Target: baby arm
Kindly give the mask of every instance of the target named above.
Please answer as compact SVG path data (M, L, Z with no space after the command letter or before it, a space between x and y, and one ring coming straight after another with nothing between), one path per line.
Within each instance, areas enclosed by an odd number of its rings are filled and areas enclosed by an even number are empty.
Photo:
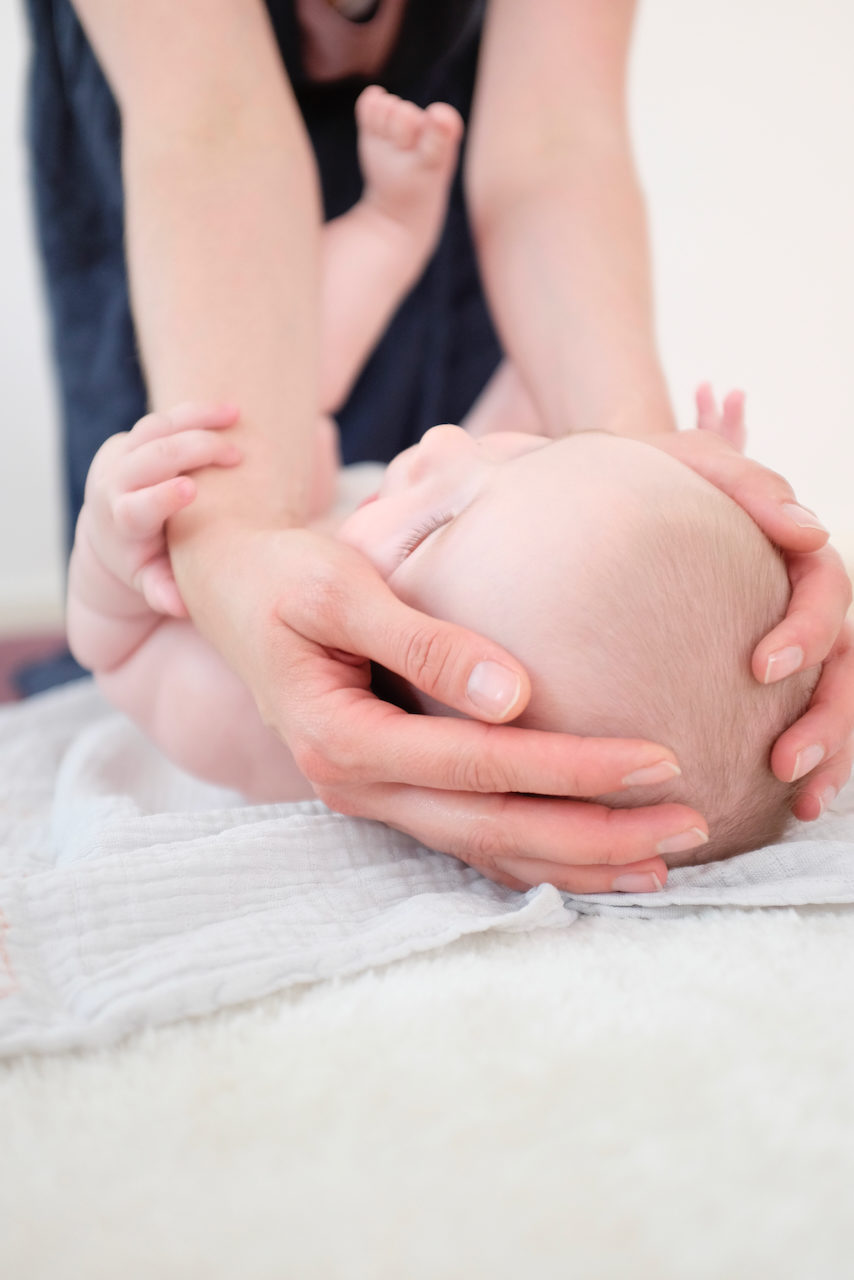
M260 800L296 800L313 795L286 748L263 724L248 690L188 619L171 572L164 539L165 519L194 500L195 484L184 472L208 465L234 465L240 453L215 430L233 423L234 411L184 406L167 415L152 415L141 420L130 433L111 438L99 452L91 468L73 550L69 576L68 619L69 644L78 660L91 669L108 700L127 714L168 757L190 773Z

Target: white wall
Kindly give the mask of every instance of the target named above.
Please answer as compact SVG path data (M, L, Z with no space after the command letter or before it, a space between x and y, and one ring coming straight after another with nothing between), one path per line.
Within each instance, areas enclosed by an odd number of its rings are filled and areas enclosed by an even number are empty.
M854 559L854 509L851 497L854 413L849 373L854 367L854 96L854 5L850 0L645 0L641 7L633 77L633 114L642 173L651 206L662 347L682 426L690 422L694 384L709 377L722 389L737 385L747 388L751 453L789 476L802 500L819 511L850 559ZM17 0L0 2L0 630L57 617L61 590L55 416L27 215L20 133L25 41Z
M786 475L805 504L816 508L850 563L854 561L854 400L851 375L854 369L854 15L852 0L647 0L642 6L636 49L633 104L638 153L651 208L662 347L682 426L690 425L692 387L708 376L722 389L740 385L748 391L749 453Z
M29 627L48 627L61 623L62 572L58 482L56 417L43 320L38 273L32 246L22 138L26 42L20 0L0 0L0 632Z

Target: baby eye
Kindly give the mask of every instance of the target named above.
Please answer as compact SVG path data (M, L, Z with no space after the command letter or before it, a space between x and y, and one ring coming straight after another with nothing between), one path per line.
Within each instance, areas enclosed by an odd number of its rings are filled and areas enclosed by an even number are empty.
M450 522L454 516L450 513L444 513L433 516L424 524L411 531L399 549L399 559L398 563L402 563L429 535Z

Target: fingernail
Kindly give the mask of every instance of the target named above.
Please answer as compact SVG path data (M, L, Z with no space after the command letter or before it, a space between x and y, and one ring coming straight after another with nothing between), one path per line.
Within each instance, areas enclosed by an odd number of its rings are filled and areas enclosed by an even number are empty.
M825 756L825 750L820 744L815 744L801 750L797 755L794 769L791 780L793 782L803 777L817 766Z
M783 679L800 670L804 657L804 651L798 646L791 646L772 653L768 660L765 673L764 681L766 685Z
M612 892L635 893L645 893L658 892L662 891L662 885L655 873L630 873L615 878L611 886Z
M814 513L796 504L782 504L782 508L798 527L816 529L823 532L829 532L827 529Z
M505 717L518 701L521 689L521 680L515 673L495 662L487 660L479 663L473 668L467 686L467 695L471 702L481 711L495 717Z
M650 785L672 780L675 776L681 776L681 769L674 763L665 760L652 765L638 769L625 776L622 780L624 786L645 785Z
M703 845L708 842L708 836L698 828L691 828L683 832L664 839L657 845L657 853L662 854L673 854L683 852Z
M836 788L829 786L819 795L820 811L820 817L826 810L833 802L838 794Z

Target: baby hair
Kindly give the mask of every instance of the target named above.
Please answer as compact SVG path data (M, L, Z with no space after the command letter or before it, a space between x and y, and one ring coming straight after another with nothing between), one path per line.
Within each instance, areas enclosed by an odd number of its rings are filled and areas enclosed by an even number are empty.
M791 592L783 559L746 513L722 493L701 482L676 490L662 487L645 493L624 525L623 552L611 541L599 558L584 609L584 636L575 625L572 648L587 646L593 663L584 662L590 688L601 693L597 733L650 738L674 749L683 775L659 788L642 788L603 797L614 808L666 801L689 803L706 817L711 832L708 845L670 859L672 865L717 860L776 841L784 830L798 785L779 781L770 770L770 753L775 741L806 709L819 675L818 667L771 685L760 684L750 670L754 646L784 617Z

